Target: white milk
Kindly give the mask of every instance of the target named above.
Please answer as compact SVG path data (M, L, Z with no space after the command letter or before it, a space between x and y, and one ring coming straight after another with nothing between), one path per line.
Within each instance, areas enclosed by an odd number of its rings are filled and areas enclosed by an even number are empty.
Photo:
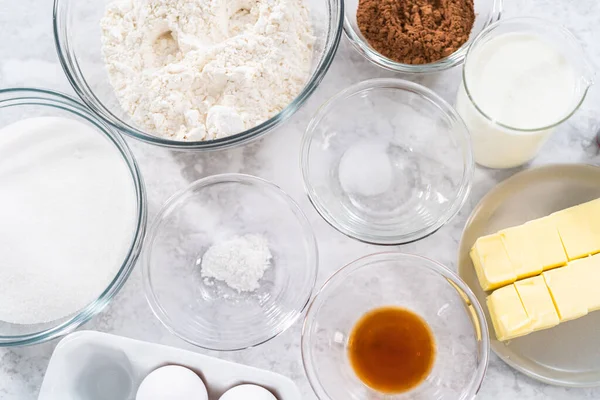
M471 99L467 95L464 83L460 86L456 107L471 132L475 160L478 164L492 168L511 168L527 162L533 158L552 131L552 126L567 117L575 107L577 99L577 76L572 64L552 43L533 33L504 33L478 45L468 56L465 66L465 77ZM473 102L487 117L477 110Z

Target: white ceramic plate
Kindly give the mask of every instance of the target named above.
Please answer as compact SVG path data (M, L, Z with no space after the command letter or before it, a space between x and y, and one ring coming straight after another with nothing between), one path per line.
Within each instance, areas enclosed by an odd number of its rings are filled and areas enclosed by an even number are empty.
M523 171L500 183L483 198L471 215L465 227L459 249L459 275L471 288L484 308L490 332L492 350L510 366L534 378L549 384L578 387L600 386L600 312L594 312L582 318L564 323L552 328L506 342L497 342L485 303L486 294L479 285L469 253L470 249L478 237L496 232L501 229L521 224L533 219L542 217L556 211L600 197L600 168L589 165L574 164L570 165L551 165Z
M165 346L92 331L80 331L67 336L56 347L47 370L38 400L134 400L137 388L145 376L157 368L166 365L179 365L192 369L202 378L208 390L209 400L217 400L224 392L232 387L246 383L256 384L269 390L280 400L301 400L301 395L297 387L290 379L276 373L226 361L192 352Z

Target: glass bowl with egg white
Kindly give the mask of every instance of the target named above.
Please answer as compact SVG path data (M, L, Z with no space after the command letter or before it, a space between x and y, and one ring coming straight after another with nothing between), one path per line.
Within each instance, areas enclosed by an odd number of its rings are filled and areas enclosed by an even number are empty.
M325 103L316 113L306 130L302 140L301 161L304 185L311 202L322 217L338 231L363 242L386 245L402 244L418 240L435 232L457 214L467 198L470 191L474 164L469 133L462 120L451 106L432 91L418 84L398 79L375 79L359 83L344 90Z

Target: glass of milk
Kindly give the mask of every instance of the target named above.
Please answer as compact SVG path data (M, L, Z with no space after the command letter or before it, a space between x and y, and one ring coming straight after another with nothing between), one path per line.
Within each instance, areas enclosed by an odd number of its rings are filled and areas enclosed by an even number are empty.
M467 54L463 70L463 80L458 92L456 107L471 133L475 161L480 165L491 168L512 168L523 164L533 159L554 129L572 115L583 101L592 81L592 70L580 44L570 32L556 24L533 18L517 18L501 21L490 26L475 39Z

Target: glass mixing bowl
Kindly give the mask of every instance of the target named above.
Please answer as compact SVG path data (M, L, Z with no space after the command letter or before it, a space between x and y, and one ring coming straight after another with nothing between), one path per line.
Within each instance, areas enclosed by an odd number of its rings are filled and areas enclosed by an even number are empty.
M370 255L359 259L340 269L328 280L317 294L309 307L303 327L301 347L304 367L313 390L321 400L399 400L403 399L422 400L438 399L451 400L471 400L477 394L486 371L490 345L486 321L481 307L473 293L458 276L440 264L424 257L396 252L387 252ZM364 314L374 309L386 306L396 306L411 310L423 318L432 330L436 345L436 355L432 371L420 385L410 391L398 394L386 394L377 392L361 382L354 372L348 358L348 340L353 327Z
M397 79L376 79L359 83L344 90L324 104L310 122L302 140L301 161L304 184L310 200L323 218L342 233L365 242L380 244L401 244L420 239L436 231L453 217L464 203L470 190L473 171L473 159L469 134L462 120L451 106L429 89L414 83Z
M138 127L121 107L110 84L101 53L101 35L100 22L107 4L115 0L88 1L70 0L54 0L54 33L58 56L69 81L84 103L103 119L117 127L125 134L152 144L172 148L205 150L226 148L246 143L258 138L281 124L297 111L318 86L328 69L338 48L343 24L343 0L307 0L306 4L311 14L313 29L316 40L314 47L311 74L303 89L291 103L275 116L255 127L231 136L209 141L184 142L159 137Z
M0 346L11 346L36 344L47 341L71 332L104 309L125 283L131 272L140 253L146 225L147 206L145 191L142 178L136 162L126 143L116 130L94 115L84 105L61 93L37 89L0 89L0 128L27 118L42 117L57 117L73 119L92 127L109 142L122 157L130 172L136 200L135 210L136 214L135 227L127 253L114 277L102 293L92 302L75 314L51 322L38 324L14 324L0 321ZM0 258L2 258L2 246L0 246ZM0 223L0 229L7 228ZM72 243L73 247L78 243Z
M261 344L282 333L294 323L306 307L315 284L318 262L316 241L308 221L296 203L277 186L259 178L240 174L222 174L200 179L168 200L149 230L143 257L143 274L147 300L155 314L167 329L188 342L207 349L226 351L243 349ZM216 243L246 234L260 234L266 238L272 255L271 266L259 282L260 287L252 292L238 292L220 281L204 279L201 275L201 261L209 247Z
M357 12L359 0L345 0L344 15L344 32L356 50L367 59L377 65L386 69L398 72L411 73L426 73L443 71L462 63L466 55L468 49L474 38L488 26L500 19L502 11L502 0L474 0L475 16L475 21L468 41L451 55L433 63L415 65L400 63L392 60L382 55L371 47L366 39L362 34L357 24Z

